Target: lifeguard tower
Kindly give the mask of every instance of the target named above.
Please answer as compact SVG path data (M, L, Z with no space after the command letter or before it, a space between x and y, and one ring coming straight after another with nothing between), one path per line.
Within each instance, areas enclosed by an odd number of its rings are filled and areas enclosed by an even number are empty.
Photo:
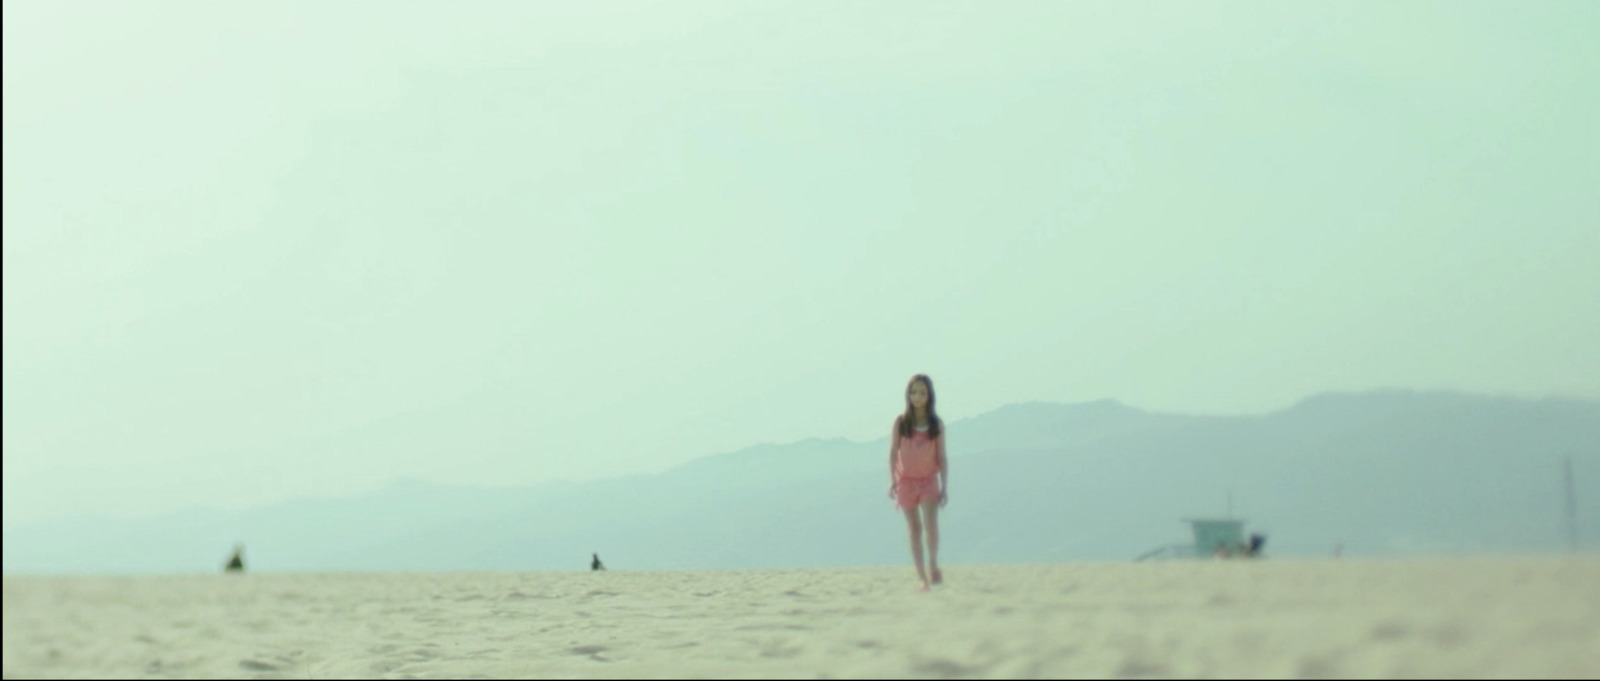
M1200 518L1183 520L1191 525L1194 539L1193 544L1178 544L1160 547L1137 557L1136 561L1151 559L1181 559L1208 558L1216 555L1220 545L1228 555L1255 555L1260 549L1265 537L1256 535L1246 539L1243 528L1244 521L1237 519L1218 519Z
M1232 519L1185 519L1192 527L1194 539L1194 549L1196 557L1205 557L1214 555L1220 546L1225 552L1231 554L1246 546L1243 531L1243 521Z

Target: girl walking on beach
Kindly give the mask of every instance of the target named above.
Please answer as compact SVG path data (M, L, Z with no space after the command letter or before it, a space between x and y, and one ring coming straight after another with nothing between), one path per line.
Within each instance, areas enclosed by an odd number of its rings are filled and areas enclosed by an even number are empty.
M928 590L929 583L938 584L943 580L938 565L938 511L947 501L947 481L948 467L945 454L943 425L936 413L933 387L928 376L918 373L908 383L905 394L906 411L896 418L890 440L891 496L905 515L910 535L910 544L921 590ZM923 531L927 537L927 561L925 570Z

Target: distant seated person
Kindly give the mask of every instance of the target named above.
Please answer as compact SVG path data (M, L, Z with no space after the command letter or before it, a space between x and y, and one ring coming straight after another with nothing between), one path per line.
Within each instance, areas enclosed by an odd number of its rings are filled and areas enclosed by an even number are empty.
M244 563L242 557L242 553L243 549L242 544L236 544L232 554L224 566L225 573L242 573L244 570Z
M1235 557L1252 558L1258 555L1264 543L1265 537L1258 533L1250 536L1248 542L1237 543L1230 547L1225 542L1219 541L1213 556L1218 558L1228 558Z
M1245 555L1249 557L1255 557L1259 554L1264 544L1265 538L1263 534L1255 533L1250 536L1249 546L1247 547Z
M592 553L591 570L594 571L602 571L606 569L599 558L597 553Z

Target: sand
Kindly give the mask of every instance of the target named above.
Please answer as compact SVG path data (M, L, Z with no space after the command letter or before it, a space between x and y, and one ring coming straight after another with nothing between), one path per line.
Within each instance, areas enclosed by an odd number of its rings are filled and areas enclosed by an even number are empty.
M269 574L124 577L5 577L4 582L4 677L233 677L237 678L640 677L1600 677L1600 556L1579 557L1304 561L1281 560L945 567L946 584L918 593L909 567L683 572Z

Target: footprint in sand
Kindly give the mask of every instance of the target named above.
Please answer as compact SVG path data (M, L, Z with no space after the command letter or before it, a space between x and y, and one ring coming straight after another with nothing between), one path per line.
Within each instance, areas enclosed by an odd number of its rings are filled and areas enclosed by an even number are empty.
M947 660L927 660L913 664L914 675L935 678L956 678L972 676L978 669Z
M252 671L267 672L278 671L280 667L267 663L251 659L247 659L239 662L239 666L244 669Z
M599 655L608 650L606 647L597 645L583 645L570 648L569 652L576 655L584 655L595 661L606 662L612 661Z

